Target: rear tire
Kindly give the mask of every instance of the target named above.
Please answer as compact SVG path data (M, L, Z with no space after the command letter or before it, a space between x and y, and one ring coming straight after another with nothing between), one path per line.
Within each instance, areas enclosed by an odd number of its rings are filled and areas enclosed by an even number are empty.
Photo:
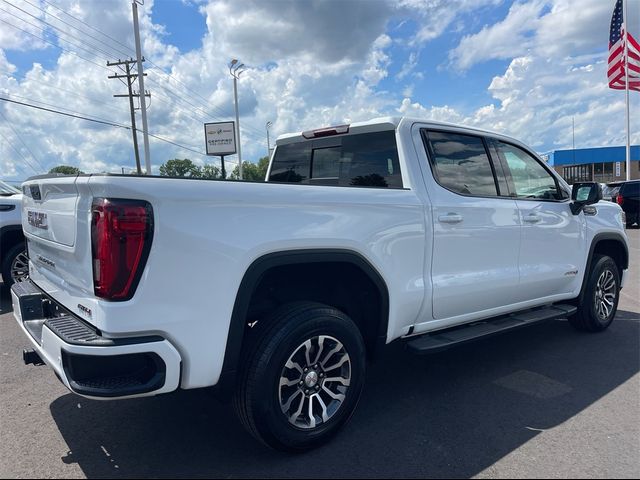
M580 331L598 332L606 330L614 319L618 306L620 287L620 276L617 265L611 257L597 254L593 258L593 264L588 276L584 292L576 314L568 318L571 325Z
M257 439L268 446L283 451L300 452L313 448L329 440L351 416L358 402L364 382L365 370L365 345L359 329L349 317L333 307L311 302L297 302L280 308L265 324L264 330L243 349L244 363L241 368L234 399L234 407L243 426Z

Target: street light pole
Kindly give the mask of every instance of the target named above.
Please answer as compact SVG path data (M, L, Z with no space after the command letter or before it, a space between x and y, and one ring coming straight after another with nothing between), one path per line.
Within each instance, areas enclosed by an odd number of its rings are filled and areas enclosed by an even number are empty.
M268 146L267 153L267 157L270 158L270 145L269 128L273 125L271 121L267 121L265 127L266 127L267 139L267 148Z
M233 78L235 110L237 134L236 136L237 140L237 146L239 169L239 179L243 180L243 170L241 152L241 143L240 136L239 115L238 100L237 87L237 81L243 71L244 64L239 63L237 59L232 59L229 65L229 72Z

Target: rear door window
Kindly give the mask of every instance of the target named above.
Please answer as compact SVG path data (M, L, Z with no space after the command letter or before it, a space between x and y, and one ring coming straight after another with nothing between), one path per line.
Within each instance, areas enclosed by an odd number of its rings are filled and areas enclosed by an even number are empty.
M492 166L482 138L478 136L447 132L422 130L430 155L432 170L439 184L453 192L465 195L484 196L498 196L498 190Z
M274 158L269 182L300 183L319 185L354 186L388 188L403 188L395 137L395 131L387 131L323 138L278 146Z

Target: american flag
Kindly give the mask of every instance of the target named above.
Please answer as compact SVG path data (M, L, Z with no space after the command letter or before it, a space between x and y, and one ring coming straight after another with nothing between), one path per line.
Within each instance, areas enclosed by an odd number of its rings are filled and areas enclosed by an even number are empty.
M623 0L617 0L611 21L609 45L608 70L608 74L609 88L625 90L625 26L623 15ZM627 62L629 89L640 91L640 45L628 31L626 35L627 41Z

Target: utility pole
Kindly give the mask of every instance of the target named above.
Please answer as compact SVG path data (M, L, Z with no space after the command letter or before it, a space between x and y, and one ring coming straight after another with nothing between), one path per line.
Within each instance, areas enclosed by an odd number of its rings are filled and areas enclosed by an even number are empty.
M265 126L267 135L267 156L270 160L271 153L270 142L269 131L270 127L274 124L270 121L267 121Z
M133 20L137 62L138 76L138 83L140 92L145 92L145 95L140 97L140 103L142 115L142 128L144 145L145 161L146 174L151 176L151 169L149 145L147 116L146 93L144 89L144 76L142 63L144 59L141 54L141 46L139 28L137 5L140 0L133 0L132 2ZM144 0L142 0L140 5L144 5Z
M230 74L233 78L235 111L237 134L237 149L239 168L239 179L243 181L243 169L241 153L240 129L239 120L238 96L237 91L237 81L244 70L244 64L240 63L237 59L232 59L229 65L229 70Z
M117 66L124 71L124 74L116 74L108 76L109 79L119 79L127 84L128 94L124 94L112 95L115 97L128 97L129 101L133 140L134 150L138 175L142 174L137 136L137 131L135 117L135 108L133 100L134 97L144 98L151 95L147 93L141 96L138 92L137 95L132 89L132 85L138 75L132 72L131 65L137 63L137 60L129 59L124 61L120 60L116 62L107 62L107 66Z

